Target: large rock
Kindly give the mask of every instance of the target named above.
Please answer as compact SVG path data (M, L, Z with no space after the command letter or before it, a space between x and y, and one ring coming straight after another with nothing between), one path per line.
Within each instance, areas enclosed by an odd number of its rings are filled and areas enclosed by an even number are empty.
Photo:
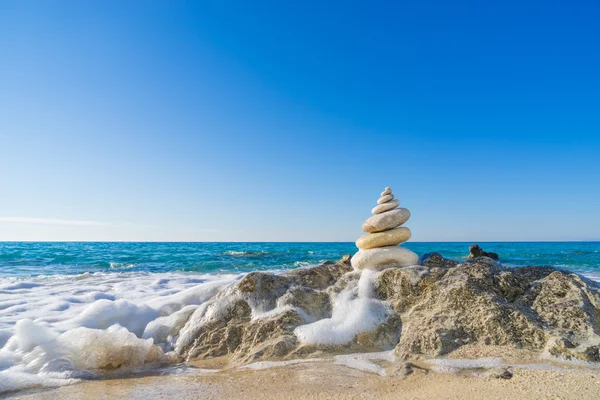
M297 349L299 344L293 332L294 327L331 316L331 304L329 292L339 285L343 288L345 275L354 273L350 263L350 256L346 255L336 263L328 261L316 267L297 269L284 274L278 274L263 272L251 272L233 286L221 292L211 300L198 307L189 318L184 328L180 332L174 349L180 356L189 359L218 357L228 355L242 362L247 362L256 359L280 358Z
M597 285L574 274L548 267L526 267L511 269L503 266L488 258L479 258L448 268L432 267L417 282L413 272L404 269L386 270L379 277L379 294L390 302L403 321L403 330L395 351L398 356L408 359L421 355L437 356L450 353L464 345L495 346L507 346L520 349L531 349L559 354L567 358L576 358L588 361L595 361L595 350L589 345L600 339L594 329L600 321L599 315L600 299ZM552 344L545 348L550 337L568 338L578 344L569 349Z
M408 209L404 208L399 208L393 210L374 215L367 219L362 225L362 229L364 232L375 233L395 228L405 223L410 217L410 213Z
M356 269L364 269L381 270L393 267L402 267L417 264L418 260L418 255L411 251L405 248L397 246L387 246L378 248L359 250L351 259L352 266Z
M227 356L237 362L310 356L320 352L370 351L393 348L396 355L403 359L448 355L466 346L471 350L480 348L484 354L494 355L497 348L532 352L575 360L600 362L600 289L597 284L574 273L547 267L508 268L486 257L476 258L463 263L447 260L438 254L425 257L423 265L386 269L373 275L373 298L388 303L389 311L379 325L369 330L358 332L353 339L342 345L309 345L300 343L294 333L295 327L331 317L337 306L331 299L356 299L359 279L366 271L353 271L351 264L364 263L364 256L343 259L336 263L327 262L316 267L276 274L264 272L251 273L207 302L197 307L189 317L186 313L177 314L177 320L187 318L176 342L175 350L181 357L190 359ZM362 249L358 254L372 252ZM167 332L176 338L176 332Z
M407 241L411 237L411 233L409 229L405 227L401 227L377 233L371 233L361 236L356 242L356 246L360 249L369 249L388 246L394 246Z

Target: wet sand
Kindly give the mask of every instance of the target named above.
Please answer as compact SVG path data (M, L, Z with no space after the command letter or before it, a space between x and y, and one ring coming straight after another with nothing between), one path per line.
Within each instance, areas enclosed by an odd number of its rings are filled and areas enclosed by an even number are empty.
M52 389L16 393L0 397L33 400L45 400L51 398L65 400L96 399L133 399L137 400L160 399L282 399L483 399L598 399L600 395L600 372L575 369L547 370L523 369L513 369L513 377L509 379L476 376L477 372L446 373L417 371L407 377L385 377L326 361L300 363L281 367L254 370L245 368L229 369L213 372L200 369L188 371L184 373L158 376L141 376L123 379L115 379L83 382L75 385Z

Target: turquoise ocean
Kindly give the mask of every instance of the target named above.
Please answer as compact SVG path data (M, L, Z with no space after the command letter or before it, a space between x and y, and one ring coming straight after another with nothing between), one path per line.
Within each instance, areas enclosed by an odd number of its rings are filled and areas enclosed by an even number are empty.
M74 275L86 273L134 272L145 273L175 272L194 273L242 273L257 270L287 270L317 264L326 260L336 260L345 254L353 254L357 250L354 243L311 243L170 243L44 242L0 242L0 277L17 279L45 275ZM514 266L533 265L548 265L566 269L583 274L600 276L600 242L478 242L485 250L499 253L502 263ZM408 242L404 246L420 254L436 251L448 258L464 260L472 243L460 242L432 242L422 243Z

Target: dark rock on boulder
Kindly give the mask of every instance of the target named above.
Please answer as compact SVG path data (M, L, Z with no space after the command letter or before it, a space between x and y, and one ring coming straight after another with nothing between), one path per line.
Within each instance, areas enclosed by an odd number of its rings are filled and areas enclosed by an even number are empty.
M468 257L469 258L488 257L494 260L499 260L499 257L497 253L483 251L479 245L475 244L474 244L469 247L470 253Z

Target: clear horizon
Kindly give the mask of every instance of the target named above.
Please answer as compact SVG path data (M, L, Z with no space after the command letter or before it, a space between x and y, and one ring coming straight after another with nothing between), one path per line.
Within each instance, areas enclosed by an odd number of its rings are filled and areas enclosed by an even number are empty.
M361 226L386 185L412 214L408 223L414 242L532 242L600 241L600 156L600 44L600 4L545 4L510 1L499 6L421 2L417 4L356 3L345 7L329 2L305 2L295 5L260 2L133 2L129 1L36 3L25 1L0 2L0 88L0 241L303 242L352 242L361 235Z
M339 243L350 244L355 242L353 241L274 241L270 242L260 241L191 241L184 242L174 241L90 241L78 241L74 240L56 241L49 240L41 241L36 241L28 240L18 241L0 241L0 243L196 243L200 244L204 243L208 244L213 243L225 244L230 243L234 244L245 243L254 243L258 244L263 243L291 243ZM432 243L458 243L462 244L495 243L600 243L600 240L581 240L561 241L557 240L543 241L417 241L411 240L409 243L431 244Z

